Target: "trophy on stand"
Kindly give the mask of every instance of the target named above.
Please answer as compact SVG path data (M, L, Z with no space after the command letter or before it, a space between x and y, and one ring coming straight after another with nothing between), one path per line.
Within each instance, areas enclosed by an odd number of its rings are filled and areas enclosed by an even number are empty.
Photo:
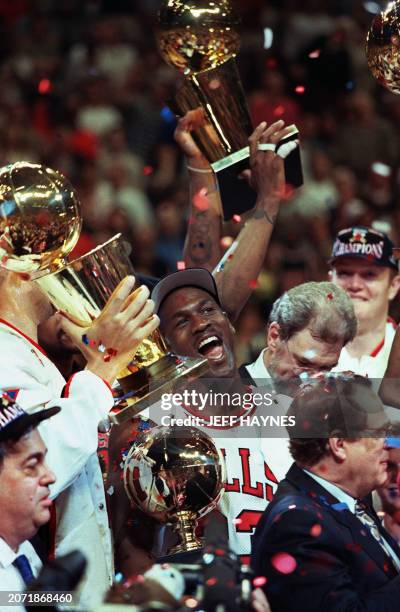
M163 0L160 10L156 35L160 53L166 62L180 71L184 77L182 85L169 105L177 115L183 116L187 111L202 107L206 119L205 124L193 131L193 137L203 154L210 162L218 181L225 220L231 218L235 213L245 212L254 206L256 196L247 183L239 178L240 173L249 167L249 154L248 139L253 129L235 58L240 46L238 27L240 21L233 11L230 0ZM302 176L299 152L297 148L285 159L286 179L295 187L302 185ZM293 125L293 131L285 140L292 140L298 136L297 128Z
M137 438L127 455L124 466L124 486L130 500L147 514L156 518L159 522L170 525L179 538L178 544L167 553L173 554L195 550L203 546L202 540L196 536L195 531L198 519L215 508L221 497L225 480L225 461L210 437L196 428L182 427L164 427L158 426Z
M17 162L0 169L0 266L36 281L47 294L56 308L65 311L73 321L84 328L89 327L100 313L120 281L128 275L135 273L120 234L78 259L68 263L67 257L77 242L81 228L80 204L74 189L61 173L41 165L27 162ZM115 423L122 423L157 401L162 393L171 391L176 383L194 379L208 371L207 359L178 357L167 351L160 333L156 331L140 344L133 361L120 373L119 381L123 390L128 396L125 407L118 412L110 414L110 420Z

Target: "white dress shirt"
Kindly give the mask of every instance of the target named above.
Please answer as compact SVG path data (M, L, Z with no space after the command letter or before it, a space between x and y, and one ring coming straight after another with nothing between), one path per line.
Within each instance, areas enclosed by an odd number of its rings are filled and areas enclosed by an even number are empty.
M57 477L57 482L51 488L51 495L55 500L56 527L55 532L55 552L57 557L78 549L87 557L88 565L80 595L80 602L83 607L90 608L98 605L113 579L113 551L101 471L97 456L98 436L97 427L99 422L106 417L113 404L112 394L105 382L94 374L86 370L73 375L67 385L62 375L37 344L15 328L0 319L0 389L18 392L16 399L26 411L41 406L59 405L63 409L58 414L40 424L39 430L48 449L47 462Z
M271 376L269 372L264 363L264 355L267 349L268 348L264 348L259 355L255 361L245 366L251 377L257 386L263 386L264 379L271 379Z
M30 563L33 574L36 578L42 566L38 556L32 546L28 541L23 542L19 547L17 552L13 551L11 547L6 543L4 539L0 537L0 592L8 591L25 592L26 586L17 568L12 564L19 555L25 555ZM7 595L2 594L2 601L1 610L7 612L24 612L26 608L22 605L17 605L9 606L5 605Z

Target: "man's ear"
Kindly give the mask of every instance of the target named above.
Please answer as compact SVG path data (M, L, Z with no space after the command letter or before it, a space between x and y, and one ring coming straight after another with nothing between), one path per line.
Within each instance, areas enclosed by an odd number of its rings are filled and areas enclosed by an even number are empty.
M273 350L277 348L281 341L280 334L280 327L278 323L276 322L271 322L268 327L267 332L267 347Z
M342 463L346 459L347 455L344 438L336 437L332 437L327 440L328 446L333 456L336 461Z
M393 300L395 298L399 291L400 287L400 275L398 274L394 276L391 282L388 295L389 299L389 300Z
M328 272L328 278L330 282L333 282L334 273L333 269L330 269Z

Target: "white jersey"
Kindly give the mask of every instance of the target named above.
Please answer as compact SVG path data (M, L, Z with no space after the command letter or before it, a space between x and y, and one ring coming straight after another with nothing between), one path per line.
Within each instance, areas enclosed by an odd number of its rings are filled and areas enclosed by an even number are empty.
M225 491L219 503L219 509L227 519L230 548L237 554L242 556L242 560L248 562L251 550L251 537L260 518L267 505L271 501L280 480L284 478L293 461L289 455L287 439L268 437L267 427L259 424L261 415L274 414L272 408L261 406L255 408L251 406L240 415L241 425L228 427L195 426L209 435L225 459L226 471ZM172 417L179 419L187 417L190 411L182 406L172 406Z
M350 356L347 347L342 348L337 366L332 370L336 372L347 371L351 371L357 374L373 379L382 379L386 370L390 353L396 330L397 325L392 319L388 319L385 332L385 336L373 351L368 355L363 355L359 357Z
M26 411L41 406L61 406L61 412L40 424L39 430L48 449L46 461L57 477L57 481L51 488L51 496L55 501L55 511L53 515L55 555L60 556L79 548L87 558L88 565L82 589L80 603L86 608L94 607L102 601L103 595L113 580L113 556L111 534L109 527L102 476L96 452L98 443L97 425L106 416L113 405L112 393L104 381L90 371L83 371L73 375L67 383L53 363L49 360L42 349L18 329L0 319L0 389L9 392Z

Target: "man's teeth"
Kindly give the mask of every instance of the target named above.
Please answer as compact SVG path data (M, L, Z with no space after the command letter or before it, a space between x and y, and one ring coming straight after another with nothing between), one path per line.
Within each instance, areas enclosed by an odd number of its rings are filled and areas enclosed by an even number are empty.
M201 341L198 347L198 351L212 342L219 342L219 338L215 336L212 336L208 338Z

